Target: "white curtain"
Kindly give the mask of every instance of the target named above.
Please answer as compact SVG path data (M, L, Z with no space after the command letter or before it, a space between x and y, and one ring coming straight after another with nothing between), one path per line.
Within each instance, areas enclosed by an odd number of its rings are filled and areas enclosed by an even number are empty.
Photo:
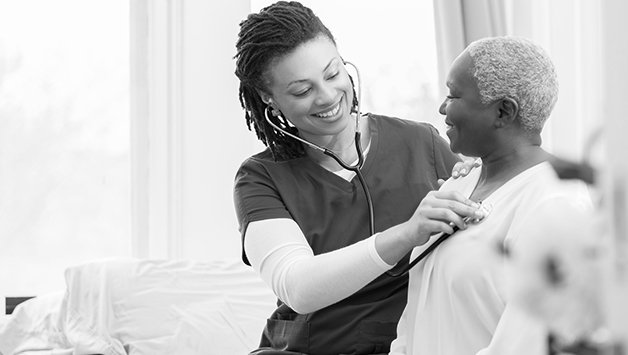
M560 93L557 105L543 132L544 148L560 157L570 160L581 160L585 154L587 143L601 125L600 100L601 81L600 76L600 0L434 0L434 4L439 66L439 76L443 97L445 93L444 82L451 63L469 43L477 39L490 36L514 35L530 38L544 47L550 54L557 68L560 84Z
M506 24L506 16L503 0L434 0L434 6L439 77L439 85L442 96L446 94L445 80L450 67L454 60L465 48L469 44L475 40L485 37L507 35Z
M625 94L628 81L628 68L625 61L628 56L628 41L625 37L628 32L628 0L603 0L601 7L601 35L600 39L602 63L602 98L599 109L601 117L599 121L604 123L604 165L600 170L604 172L602 182L604 193L603 203L606 213L601 230L611 230L610 236L608 262L608 270L604 275L608 289L607 295L608 323L611 333L624 350L628 349L628 277L628 161L625 156L628 148L628 140L625 136L628 131L628 122L625 109L626 101Z

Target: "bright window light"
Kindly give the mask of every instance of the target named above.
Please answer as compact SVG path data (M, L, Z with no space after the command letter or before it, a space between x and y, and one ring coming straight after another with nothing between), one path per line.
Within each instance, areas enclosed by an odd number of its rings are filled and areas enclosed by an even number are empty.
M0 246L0 296L25 296L64 290L63 271L67 266L99 258L130 255L129 127L129 3L125 0L100 1L66 0L0 0Z

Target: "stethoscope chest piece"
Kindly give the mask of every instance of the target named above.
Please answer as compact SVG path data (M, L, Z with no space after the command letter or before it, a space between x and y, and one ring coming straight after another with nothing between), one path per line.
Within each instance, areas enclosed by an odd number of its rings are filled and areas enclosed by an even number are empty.
M482 211L483 215L481 218L476 218L468 217L464 218L464 222L467 224L475 225L480 223L484 221L489 215L492 210L492 204L488 203L484 203L480 201L479 203L480 205L479 210Z

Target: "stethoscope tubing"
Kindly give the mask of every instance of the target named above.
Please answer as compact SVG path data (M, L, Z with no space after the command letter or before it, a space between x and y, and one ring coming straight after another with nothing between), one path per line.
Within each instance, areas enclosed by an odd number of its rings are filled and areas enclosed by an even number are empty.
M444 233L433 243L429 246L418 256L408 264L404 266L401 270L397 271L390 270L386 271L386 275L393 277L400 277L404 275L417 264L426 257L439 245L447 239L457 231L459 230L459 227L455 226L453 227L454 231L451 233Z
M356 65L351 62L345 61L343 62L353 67L357 77L357 84L358 88L357 93L358 96L357 101L356 124L355 129L355 145L358 156L358 160L356 164L352 165L348 164L344 161L331 150L306 140L281 128L273 122L268 115L268 109L265 110L266 120L273 128L282 133L308 146L325 154L333 159L344 169L354 172L358 178L362 187L366 198L369 218L369 229L370 235L375 235L374 220L374 211L372 199L369 189L361 170L365 161L361 143L360 118L361 112L361 79L359 71Z

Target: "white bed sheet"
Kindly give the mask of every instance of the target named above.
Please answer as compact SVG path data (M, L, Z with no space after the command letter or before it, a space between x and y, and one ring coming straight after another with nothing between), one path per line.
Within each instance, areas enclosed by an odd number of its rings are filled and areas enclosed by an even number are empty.
M12 316L0 322L0 355L62 355L103 354L108 355L139 354L177 354L181 355L246 354L257 346L266 319L275 307L276 298L254 272L237 260L225 260L210 262L145 260L134 259L109 259L72 267L66 270L67 292L38 296L19 305Z

